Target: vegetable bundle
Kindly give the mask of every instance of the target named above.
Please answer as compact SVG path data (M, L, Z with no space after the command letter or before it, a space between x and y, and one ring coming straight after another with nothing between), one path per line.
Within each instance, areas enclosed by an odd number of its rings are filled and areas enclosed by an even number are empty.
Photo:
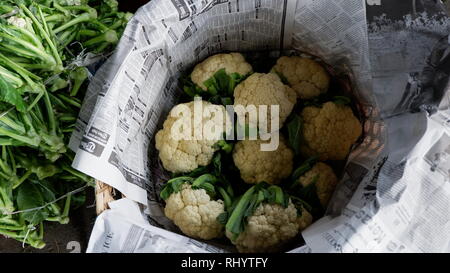
M113 50L132 14L118 11L118 2L114 0L93 1L88 0L4 0L0 4L0 204L0 233L38 248L44 247L43 234L43 221L55 221L61 223L67 223L70 208L80 206L84 200L83 190L88 186L93 184L93 179L69 167L74 157L67 147L82 102L89 73L83 57L90 53L96 56L103 56Z
M310 58L294 56L282 56L268 69L248 63L241 53L221 53L209 57L195 66L189 77L184 77L181 81L185 95L181 102L173 108L164 122L163 127L155 136L155 144L163 168L173 174L162 188L160 195L165 204L164 213L185 234L195 238L207 240L227 237L239 252L275 252L298 240L301 232L323 215L338 182L335 172L342 172L342 164L362 132L362 126L354 114L350 100L342 86L332 81L328 71L318 62ZM214 126L214 138L195 135L199 128L207 131ZM208 109L196 117L194 108ZM225 181L228 191L217 185ZM271 106L278 106L273 115ZM225 118L216 118L226 112ZM271 148L267 150L262 148L270 144ZM252 113L259 121L251 118ZM232 105L235 113L229 111ZM233 125L223 127L223 123ZM277 120L279 126L272 124ZM240 111L243 107L248 110Z

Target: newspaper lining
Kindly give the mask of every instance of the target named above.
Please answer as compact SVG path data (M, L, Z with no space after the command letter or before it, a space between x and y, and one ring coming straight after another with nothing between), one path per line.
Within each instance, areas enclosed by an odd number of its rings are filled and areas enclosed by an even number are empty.
M422 14L432 24L422 24L410 16L399 22L387 21L383 19L367 24L365 1L323 0L266 0L244 1L233 0L199 1L173 0L169 1L153 0L139 10L130 22L116 52L96 74L89 87L70 146L77 153L73 167L113 186L132 200L144 205L151 224L173 231L173 225L164 217L157 195L159 185L155 180L164 178L152 153L154 146L151 142L161 122L174 104L179 93L177 80L181 72L208 56L221 51L244 51L295 49L321 57L327 63L342 71L351 71L356 92L365 119L364 130L364 141L352 151L343 177L330 203L326 216L303 232L307 245L290 252L417 252L450 251L450 171L449 92L446 85L427 86L427 75L433 77L439 73L440 82L448 83L448 75L436 70L429 71L426 60L433 48L441 40L440 48L436 49L437 58L428 61L444 62L448 45L448 28L447 21ZM111 211L98 217L88 251L103 252L97 247L105 242L104 227L112 228L121 219ZM109 248L111 252L135 252L142 230L128 224L114 230L132 237L127 243ZM408 41L410 45L418 40L423 47L416 47L414 56L405 56L396 43ZM426 96L426 88L433 88L445 98L439 103ZM420 32L420 28L433 32L432 38L415 35L415 40L409 41L409 33ZM406 35L403 39L395 40L398 29L394 24L407 26L400 34ZM153 240L149 240L143 251L152 251ZM148 224L143 230L154 228Z

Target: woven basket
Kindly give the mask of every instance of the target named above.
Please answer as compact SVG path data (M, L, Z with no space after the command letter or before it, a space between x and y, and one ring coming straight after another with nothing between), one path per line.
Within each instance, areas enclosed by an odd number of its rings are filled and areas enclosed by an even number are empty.
M116 190L112 187L98 180L96 182L95 192L96 206L96 211L97 215L98 215L109 208L108 203L115 200L115 198L117 194Z

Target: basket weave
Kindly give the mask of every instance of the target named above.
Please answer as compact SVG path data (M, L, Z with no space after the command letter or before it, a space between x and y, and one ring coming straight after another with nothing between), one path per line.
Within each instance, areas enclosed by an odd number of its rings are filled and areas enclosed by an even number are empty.
M115 200L116 192L114 188L98 180L96 180L95 194L96 204L96 211L97 215L98 215L109 208L108 203Z

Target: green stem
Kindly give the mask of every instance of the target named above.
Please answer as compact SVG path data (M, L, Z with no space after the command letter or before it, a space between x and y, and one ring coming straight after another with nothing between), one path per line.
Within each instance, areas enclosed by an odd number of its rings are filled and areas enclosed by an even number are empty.
M7 212L13 212L14 210L14 204L5 190L6 189L4 189L0 187L0 199L3 200L3 205L0 209L0 213L2 208L4 210Z
M23 135L26 134L26 130L25 127L15 122L6 115L2 117L0 117L0 122L1 122L12 129L18 132L18 133Z
M57 1L53 1L53 5L55 8L57 10L61 12L66 16L68 17L71 16L70 12L61 6L59 5Z
M41 241L43 239L44 235L44 226L42 221L40 224L38 237Z
M111 45L110 43L106 42L105 42L100 45L96 47L95 52L99 53L104 52L107 47Z
M68 103L78 108L81 108L81 103L78 102L74 99L76 98L69 98L61 94L56 95L63 101Z
M35 57L39 58L49 63L55 63L55 59L49 54L43 50L28 42L18 38L6 33L0 32L0 37L2 37L5 39L10 40L22 46L28 50L35 53Z
M120 19L118 20L116 20L113 24L108 27L113 30L114 30L118 28L124 24L124 22Z
M6 174L2 172L0 172L0 177L1 177L5 180L9 180L10 179L10 175Z
M41 42L41 41L35 34L28 30L24 28L20 28L15 26L10 26L10 28L19 32L26 37L36 46L42 50L45 50Z
M55 105L56 106L58 106L62 108L63 110L68 111L71 109L65 105L58 97L50 93L49 94L49 95L52 101Z
M94 19L90 13L84 13L80 15L66 23L55 29L53 32L56 34L68 28L77 24L90 21L93 19Z
M12 168L12 172L15 173L16 173L17 168L15 159L13 155L12 149L11 148L7 148L9 157L10 159L10 165Z
M19 143L16 142L16 140L9 138L4 138L0 137L0 145L3 146L15 146L19 144Z
M29 106L27 109L27 111L30 111L38 102L42 97L44 94L45 91L46 93L45 89L41 89L40 93L38 94L34 100Z
M2 160L7 161L8 158L6 157L8 156L7 152L6 147L2 147L2 149L1 156Z
M3 135L8 136L22 142L31 146L36 147L38 146L38 142L28 137L23 136L16 134L15 134L10 131L0 127L0 135Z
M3 224L11 226L16 226L21 225L18 222L10 218L0 218L0 223Z
M29 177L33 172L30 170L29 170L13 185L13 189L15 189L21 185L25 180L29 178Z
M61 218L60 223L63 224L67 224L69 221L70 220L69 217L68 218L71 202L71 194L69 194L66 199L64 207L63 212L60 218Z
M29 58L17 56L15 55L6 55L6 57L7 57L12 61L16 63L28 63L30 61ZM14 51L13 53L15 53Z
M83 181L87 181L89 177L84 174L79 172L68 166L64 165L62 165L62 169L68 172L72 175L76 177L77 177Z
M42 79L38 76L30 72L22 67L18 65L14 62L1 53L0 54L0 62L14 70L17 73L23 78L24 78L27 83L32 87L36 87L36 83L31 80L32 78L35 80L40 80Z
M16 46L16 45L4 43L0 45L3 49L3 51L7 51L7 52L16 54L20 56L22 56L28 59L29 61L30 57L32 59L43 59L41 58L35 54L32 53L32 52L22 48Z
M75 116L69 115L63 115L58 118L58 119L63 122L71 122L71 123L76 121L77 118Z
M0 230L5 230L16 231L23 230L23 227L22 226L18 226L2 225L0 223Z
M84 5L81 5L77 6L64 6L64 9L71 11L82 11L87 12L93 15L97 13L95 9L90 7L91 6Z
M226 210L231 207L232 203L232 201L230 197L227 193L222 187L218 187L218 190L222 197L224 202L225 208Z
M76 32L77 26L75 26L64 32L60 35L58 36L59 46L62 48L64 48L74 41L77 35L77 30Z
M58 72L63 70L62 64L62 60L57 48L55 44L54 45L54 40L51 39L49 35L51 34L51 30L48 25L43 16L41 8L38 6L37 8L42 22L45 33L48 37L48 42L53 55L55 59L57 64L58 64L59 68L57 71ZM54 33L52 36L54 37Z
M56 134L56 122L54 114L52 105L47 91L44 91L44 98L45 106L47 111L49 127L49 131L54 135Z
M19 65L27 69L33 69L46 70L51 71L55 69L55 67L54 66L50 66L47 64L42 64L24 63L19 63Z
M43 27L38 21L31 11L24 5L23 4L19 4L19 6L33 22L36 26L41 34L44 38L48 44L56 61L57 64L62 66L62 61L56 47L52 41L49 35L50 34L46 32Z
M108 30L100 35L89 40L83 43L83 45L87 47L92 46L96 44L104 42L111 43L116 43L118 40L117 33L113 30Z
M78 35L83 36L94 37L96 36L100 34L96 31L87 29L81 29L78 33Z
M252 199L252 197L255 192L255 187L253 186L248 190L244 194L238 203L236 207L229 218L225 227L227 231L231 232L233 235L233 239L236 239L239 234L240 230L240 226L243 220L246 209L249 205Z
M61 132L64 133L72 133L74 130L74 128L65 128L67 129L62 129Z
M5 164L4 160L0 160L0 167L7 176L10 176L12 172L12 170Z
M16 233L17 232L11 231L0 229L0 234L1 234L7 237L15 239L21 241L24 237L25 236L21 236Z
M101 21L95 20L90 21L92 22L88 22L98 28L100 31L105 32L109 30L109 27L100 22Z
M52 22L66 21L68 17L66 15L62 14L53 14L48 16L47 16L44 18L47 23Z

